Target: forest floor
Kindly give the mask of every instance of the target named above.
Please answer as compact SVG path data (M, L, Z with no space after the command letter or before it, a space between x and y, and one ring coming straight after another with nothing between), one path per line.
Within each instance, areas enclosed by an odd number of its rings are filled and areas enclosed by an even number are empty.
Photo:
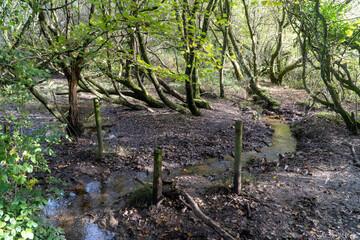
M203 115L199 117L184 116L169 110L157 110L153 113L145 111L132 111L123 107L103 103L101 111L105 130L104 135L107 152L101 160L95 157L96 137L94 124L87 126L84 136L75 142L65 141L54 149L57 153L56 158L49 158L53 175L66 182L65 192L87 195L84 185L95 180L105 184L117 172L148 173L152 169L154 148L161 148L163 152L163 167L173 181L192 196L205 214L217 222L237 239L360 239L360 169L352 166L352 157L348 146L343 145L344 141L355 144L355 150L360 151L360 138L349 134L342 122L315 113L324 110L315 108L309 109L305 106L306 94L301 90L279 87L267 87L272 95L282 103L280 109L274 113L235 97L226 99L208 98L215 110L202 110ZM101 227L115 233L111 239L222 239L221 236L195 216L194 212L178 198L166 198L158 208L150 207L131 207L124 205L130 194L125 194L93 212L89 210L85 214ZM228 192L231 181L232 167L226 168L223 173L206 175L200 171L175 177L173 173L177 168L193 166L206 160L216 158L220 161L234 153L234 120L244 120L243 151L259 151L264 146L269 145L272 133L271 126L261 119L261 115L270 115L290 124L297 141L296 151L282 155L278 163L268 162L264 159L254 159L244 167L245 178L242 192L239 196ZM82 113L91 117L92 102L82 94Z

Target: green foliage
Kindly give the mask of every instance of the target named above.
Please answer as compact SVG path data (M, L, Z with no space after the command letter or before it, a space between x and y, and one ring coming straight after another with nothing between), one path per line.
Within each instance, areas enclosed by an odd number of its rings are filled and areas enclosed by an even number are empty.
M41 225L35 229L35 233L34 240L65 240L64 233L64 232L60 227L56 228L53 227L50 223L46 222L41 218L40 217L36 217L36 220L41 223Z
M316 79L321 79L315 88L307 86L306 74L303 74L303 81L306 91L318 102L328 107L341 116L347 127L351 132L356 133L359 123L353 119L347 109L343 107L344 102L349 96L360 95L360 90L356 83L358 63L355 59L360 52L360 46L358 45L360 33L359 22L348 17L350 5L335 1L324 1L316 0L314 1L303 1L299 4L292 6L292 13L298 22L292 21L301 40L303 58L310 62L313 72L317 74Z
M42 81L49 77L49 71L46 69L39 69L36 63L32 58L32 53L17 50L13 50L3 47L0 51L0 69L3 69L0 73L0 95L2 98L3 103L21 103L29 101L32 98L31 95L27 89L27 87L32 85L36 85L38 81Z
M55 229L43 220L41 216L41 211L47 203L48 194L45 194L38 185L37 175L41 174L46 176L50 172L44 154L52 154L51 150L42 146L43 142L54 143L60 139L56 138L48 138L39 132L32 129L26 129L29 121L26 117L6 110L0 128L0 174L1 178L0 185L0 240L23 239L64 239L62 235L63 233L61 229ZM15 104L16 101L10 102L16 98L5 89L5 95L3 91L3 102ZM18 96L22 96L21 92ZM59 193L57 189L54 190Z

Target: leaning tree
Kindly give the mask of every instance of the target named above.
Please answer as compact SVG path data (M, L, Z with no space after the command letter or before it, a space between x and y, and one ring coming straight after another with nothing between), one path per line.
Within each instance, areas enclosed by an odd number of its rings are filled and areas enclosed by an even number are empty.
M359 16L353 18L349 17L349 12L351 4L356 5L352 7L359 7L359 3L349 0L336 2L315 0L316 1L300 1L297 3L288 3L287 8L292 17L292 26L297 33L301 47L303 62L303 81L305 88L314 100L328 107L341 116L347 127L350 131L356 134L360 123L355 117L353 113L351 113L345 108L342 100L344 95L353 94L360 96L360 88L356 82L360 61L356 62L360 55L360 23ZM310 65L310 68L319 73L319 77L322 81L322 86L324 90L315 92L308 88L307 69ZM350 65L355 65L355 68L351 68Z

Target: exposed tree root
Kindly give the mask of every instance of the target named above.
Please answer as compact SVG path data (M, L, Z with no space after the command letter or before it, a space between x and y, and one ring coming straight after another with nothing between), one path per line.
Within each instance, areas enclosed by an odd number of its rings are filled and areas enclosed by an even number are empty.
M360 167L360 163L357 157L355 150L354 145L351 144L347 142L343 142L343 145L348 146L350 148L351 154L353 158L353 165L357 167Z

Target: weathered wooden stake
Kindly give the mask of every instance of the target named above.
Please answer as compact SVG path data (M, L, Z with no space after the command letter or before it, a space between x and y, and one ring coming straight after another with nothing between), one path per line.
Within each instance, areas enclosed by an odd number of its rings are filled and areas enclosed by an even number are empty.
M93 99L94 105L95 116L97 132L98 144L98 155L101 159L103 152L103 144L102 127L100 113L100 109L99 100L96 98Z
M154 160L153 179L153 203L156 204L158 203L162 196L162 150L158 149L155 149L154 152Z
M241 121L236 121L235 124L235 150L234 169L234 191L236 194L240 194L241 190L241 165L242 145L242 140L243 122Z

